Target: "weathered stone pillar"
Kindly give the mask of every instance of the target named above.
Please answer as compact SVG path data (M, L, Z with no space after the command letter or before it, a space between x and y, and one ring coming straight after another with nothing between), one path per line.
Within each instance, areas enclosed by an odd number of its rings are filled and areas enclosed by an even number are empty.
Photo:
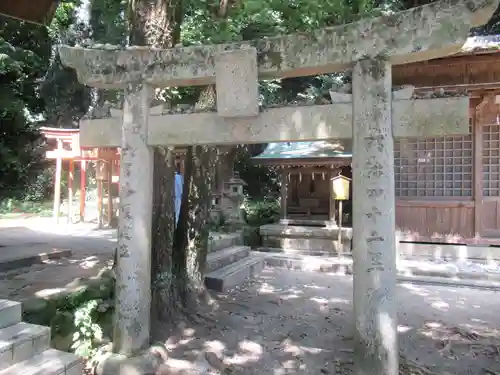
M383 59L366 59L356 63L353 72L353 241L354 282L355 348L355 375L398 375L397 309L396 300L395 205L393 149L394 145L391 114L392 99L391 86L391 64Z
M120 188L120 215L118 229L118 251L116 273L116 307L113 346L113 352L129 356L149 346L150 342L151 268L151 232L153 177L153 149L147 146L147 130L148 124L150 96L152 92L145 84L136 83L127 85L125 89L121 149Z
M280 188L281 196L281 219L286 220L287 218L288 193L288 178L289 174L288 170L285 166L282 170L281 175L281 184Z

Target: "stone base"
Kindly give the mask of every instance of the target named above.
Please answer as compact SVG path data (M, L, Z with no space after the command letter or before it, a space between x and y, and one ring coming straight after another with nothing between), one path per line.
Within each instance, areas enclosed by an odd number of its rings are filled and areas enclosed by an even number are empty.
M152 354L150 348L148 352L141 356L130 358L123 356L110 353L100 361L95 371L97 375L156 375L161 366L166 359Z
M406 259L410 260L417 259L422 259L435 260L440 259L449 261L470 260L487 262L494 261L500 261L500 247L467 245L445 244L400 243L397 243L397 249L400 259Z
M419 283L483 288L496 290L500 290L500 273L479 272L463 270L458 269L454 264L417 264L420 262L408 261L402 261L397 268L397 278L399 282ZM316 257L304 255L298 255L267 253L265 256L265 265L271 267L280 267L300 271L333 273L339 275L353 275L353 260L349 257Z
M296 253L321 254L326 253L330 256L337 256L351 252L351 248L352 228L342 228L342 230L334 226L319 226L289 225L288 224L273 224L265 225L260 227L260 234L262 238L263 247L280 249L284 252ZM339 229L341 233L341 240L340 245L338 239Z
M342 240L339 247L338 238L339 228L335 226L329 226L328 222L305 220L283 220L278 224L268 224L260 227L260 234L262 238L262 251L280 252L294 254L337 256L351 254L351 248L352 228L342 228ZM483 262L495 262L500 261L500 247L471 245L415 243L398 242L399 233L396 233L396 250L400 260L431 260L462 261L469 260Z

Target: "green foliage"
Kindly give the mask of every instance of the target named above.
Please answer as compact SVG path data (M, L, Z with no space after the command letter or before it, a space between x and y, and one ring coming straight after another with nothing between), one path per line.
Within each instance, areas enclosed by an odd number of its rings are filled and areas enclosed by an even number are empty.
M0 201L0 215L13 214L19 213L28 214L35 214L39 216L49 217L52 213L52 203L35 202L23 200L18 200L10 198Z
M274 199L266 198L259 200L254 200L246 199L243 205L243 213L247 225L243 230L243 238L244 244L253 248L260 247L262 243L259 231L260 226L278 222L280 218L280 206L278 200Z
M79 119L87 112L90 101L90 89L78 82L76 72L72 69L64 67L61 63L56 46L61 43L70 45L83 44L90 38L90 28L77 20L77 9L82 3L78 0L65 0L59 4L54 18L48 30L51 37L52 47L52 54L49 68L40 86L40 94L44 102L44 116L48 125L54 127L77 127Z
M243 243L245 246L249 246L253 249L255 249L261 246L262 244L262 240L260 234L260 227L256 226L247 226L243 228Z
M127 1L123 0L91 0L89 5L90 17L90 24L92 31L92 40L97 43L107 43L115 45L125 45L127 32L127 28L125 16L125 12L127 7Z
M23 311L23 320L35 324L51 326L51 335L54 341L53 346L66 351L71 350L84 358L91 359L99 354L99 349L107 338L111 338L112 330L112 322L114 311L113 297L114 293L114 284L111 275L103 274L101 280L92 284L81 290L64 296L48 300L34 300L26 304Z
M45 168L40 170L38 173L33 175L30 180L24 192L23 200L26 202L40 203L45 201L47 197L51 197L53 191L54 168L47 167L45 163Z
M280 217L280 206L278 200L274 199L265 199L256 201L246 200L243 205L244 215L246 221L248 225L253 226L259 226L274 223L279 221Z
M215 232L224 233L229 232L231 228L229 228L228 223L225 217L221 212L220 214L210 219L208 223L208 230L211 232Z
M103 333L101 327L95 321L95 313L99 307L100 300L92 300L85 303L74 311L74 323L76 330L73 335L73 343L72 348L77 355L84 358L88 358L93 356L97 353L96 342L100 343L103 337Z
M40 163L43 156L43 142L41 142L37 124L32 119L43 111L43 102L40 98L38 88L38 81L43 75L47 68L50 55L50 39L46 28L5 18L0 17L0 163L0 199L10 197L15 198L23 195L23 190L28 183L31 176L43 167Z
M266 167L257 165L251 161L251 157L256 155L263 151L265 145L249 145L240 148L235 159L234 169L239 173L239 175L247 184L244 188L247 195L252 199L263 199L272 196L279 194L279 185L277 173L274 168Z

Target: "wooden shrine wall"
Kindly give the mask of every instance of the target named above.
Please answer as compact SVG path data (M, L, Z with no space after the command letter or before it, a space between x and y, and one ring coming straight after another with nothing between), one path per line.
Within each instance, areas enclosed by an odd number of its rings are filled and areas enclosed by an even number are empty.
M464 136L453 136L419 139L406 139L397 141L395 145L395 187L397 200L396 223L403 240L459 243L464 242L474 242L477 238L500 237L500 126L497 122L497 107L494 96L490 96L478 106L471 122L471 134Z

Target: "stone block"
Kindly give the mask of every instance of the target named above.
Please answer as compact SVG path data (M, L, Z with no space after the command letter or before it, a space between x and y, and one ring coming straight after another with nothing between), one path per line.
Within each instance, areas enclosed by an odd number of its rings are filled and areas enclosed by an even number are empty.
M6 327L19 323L21 321L22 307L21 303L13 301L5 300L0 300L0 329Z
M242 284L245 280L258 274L264 267L264 258L259 254L257 255L250 256L239 261L210 273L205 276L205 283L208 289L218 292L224 292L238 285Z
M51 349L49 349L42 353L29 358L10 367L3 371L1 375L17 375L21 374L26 375L54 374L61 375L73 375L82 374L83 370L83 365L77 356Z
M216 85L217 97L217 107L218 115L222 117L253 117L259 115L258 90L258 80L257 53L255 48L246 49L222 52L216 55L215 60Z
M233 246L222 250L215 252L210 253L207 257L206 273L208 273L224 267L236 262L249 256L250 248L246 246Z
M0 370L4 370L10 366L28 359L40 353L49 347L50 339L50 328L22 322L0 330L0 358L5 359L4 361L0 362ZM37 344L35 347L34 342L37 338Z

